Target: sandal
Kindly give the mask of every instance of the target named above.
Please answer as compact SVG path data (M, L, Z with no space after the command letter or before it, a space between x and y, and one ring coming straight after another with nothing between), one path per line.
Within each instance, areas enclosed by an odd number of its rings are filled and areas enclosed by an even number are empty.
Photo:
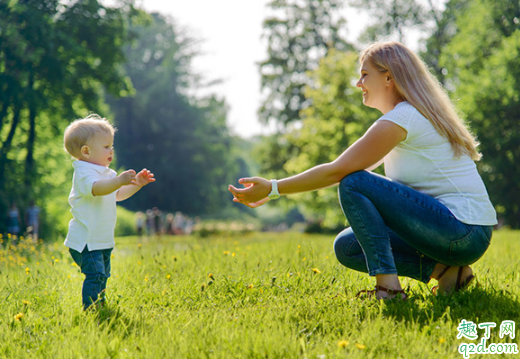
M401 299L403 301L407 299L408 298L404 290L399 290L391 289L377 285L376 285L374 289L373 290L369 290L367 289L359 291L356 295L357 298L368 298L376 296L376 295L378 291L382 291L387 293L390 295L394 295L395 293L395 296L391 298L389 297L383 297L379 299L382 300L388 300L396 298L398 294L402 294Z
M461 280L463 269L463 267L459 267L454 293L464 289L469 286L469 285L475 278L474 274L470 274L467 278L462 281ZM437 280L440 280L444 275L451 267L452 266L446 266L441 272L437 278ZM439 285L435 285L431 290L432 294L437 295L437 291L439 287Z

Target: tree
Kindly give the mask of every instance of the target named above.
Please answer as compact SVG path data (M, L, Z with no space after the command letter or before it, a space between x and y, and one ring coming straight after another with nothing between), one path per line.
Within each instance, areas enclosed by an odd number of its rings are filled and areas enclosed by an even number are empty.
M268 18L264 21L264 27L268 41L268 59L260 63L261 81L261 87L265 94L265 99L259 111L260 119L266 123L273 121L284 126L300 119L300 110L308 106L308 102L305 98L303 89L308 83L309 79L306 75L307 71L315 69L318 65L320 60L332 49L337 49L341 51L352 49L345 39L345 20L339 13L343 1L335 0L274 0L268 5L279 15Z
M133 6L124 2L120 8L104 7L95 0L75 1L64 4L57 0L20 0L0 3L0 199L0 212L3 216L8 201L38 196L45 197L49 192L42 190L48 186L47 161L43 153L40 163L36 157L39 152L38 146L48 141L62 141L62 130L68 119L72 119L85 109L94 110L101 106L102 85L117 96L132 88L123 74L116 70L124 58L120 47L128 37L125 18L133 16Z
M227 109L224 101L212 96L200 99L189 95L189 90L198 85L199 78L190 71L191 58L197 54L193 49L194 40L177 30L172 20L156 13L148 16L147 22L133 23L131 29L137 36L136 41L124 48L128 60L123 69L130 77L135 88L134 96L118 99L111 98L107 100L111 107L118 130L115 141L117 164L125 168L148 168L156 174L157 182L147 188L146 195L137 195L123 203L128 208L141 210L155 206L168 211L180 211L193 215L222 214L233 205L226 185L235 182L239 172L239 164L233 150L234 140L230 135L226 124Z
M520 187L517 180L520 174L517 164L520 158L520 67L518 60L520 53L520 4L514 1L475 0L460 8L456 20L456 32L452 39L443 49L440 59L441 66L447 69L446 79L455 91L452 96L457 102L458 106L466 116L478 137L483 158L478 164L492 201L501 217L513 228L520 228Z
M344 53L337 51L331 51L320 63L319 67L309 74L313 85L305 88L305 95L312 105L302 111L303 120L301 129L288 133L286 137L288 142L301 149L300 155L292 158L284 165L284 169L290 174L296 174L316 165L333 161L350 145L358 139L381 114L377 111L363 106L361 92L353 84L359 76L357 68L357 54L352 52ZM299 195L298 203L304 206L303 212L309 217L322 221L325 227L335 227L344 225L345 219L339 206L336 187Z
M422 26L429 20L431 15L435 15L435 10L433 6L432 0L427 0L431 8L429 12L426 7L417 0L350 0L350 4L355 7L367 10L375 20L375 23L366 28L360 37L363 42L372 42L385 37L396 35L399 42L405 43L405 33L415 27Z

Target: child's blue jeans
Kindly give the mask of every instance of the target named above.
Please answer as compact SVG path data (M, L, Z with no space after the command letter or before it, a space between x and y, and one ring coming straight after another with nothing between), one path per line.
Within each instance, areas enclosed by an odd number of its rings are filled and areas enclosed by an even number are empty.
M392 181L385 177L366 171L359 171L346 176L340 183L338 190L341 205L351 227L344 230L337 237L334 244L334 251L340 263L349 268L368 273L372 276L380 274L396 274L413 278L427 283L437 263L453 266L464 266L475 262L485 253L491 241L492 226L471 225L460 222L443 204L433 197L421 193L409 187Z
M109 249L89 251L86 245L84 249L81 253L73 249L69 249L71 255L76 264L81 268L81 272L85 274L85 278L82 289L82 296L83 308L86 309L98 300L99 296L99 302L103 303L105 299L105 292L107 281L110 276L111 268L111 256L112 248Z

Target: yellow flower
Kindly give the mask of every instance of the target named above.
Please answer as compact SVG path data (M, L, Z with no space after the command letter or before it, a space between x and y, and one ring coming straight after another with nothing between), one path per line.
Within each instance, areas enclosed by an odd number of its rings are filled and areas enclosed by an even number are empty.
M236 253L234 252L233 251L232 256L235 257Z
M229 255L229 251L224 251L223 254L225 255Z
M177 257L176 256L172 256L173 260L176 261L177 261Z
M358 349L363 350L367 347L366 346L362 344L357 343L355 344Z
M212 273L209 273L208 276L209 278L214 279L214 277Z
M247 286L248 289L252 289L254 286L255 285L251 284Z
M21 302L25 305L29 305L31 303L29 302L30 301L24 300Z
M142 246L142 244L139 243L138 246L139 250Z
M111 258L115 258L115 255L113 254L112 253Z
M21 321L24 315L24 313L19 313L14 316L14 320L19 321Z
M349 341L345 340L341 340L339 341L338 341L337 345L339 346L337 347L344 348L349 345Z
M446 342L444 341L446 341L444 337L442 337L439 339L439 343L442 344Z
M312 268L312 270L313 272L318 274L322 272L317 268Z
M301 245L298 245L298 248L301 248Z
M76 267L77 265L74 261L71 265L71 266Z
M168 273L166 276L167 279L170 279L171 277L170 273L169 275Z
M25 270L27 275L28 274L30 273L30 268L27 267Z
M58 261L59 263L59 259L58 259L53 260L57 263Z

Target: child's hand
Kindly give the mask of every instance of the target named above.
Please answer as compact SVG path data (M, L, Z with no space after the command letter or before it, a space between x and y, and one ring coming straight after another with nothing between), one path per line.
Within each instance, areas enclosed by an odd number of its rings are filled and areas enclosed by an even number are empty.
M146 185L151 182L155 182L154 174L149 170L145 169L142 169L136 176L136 184L142 187Z
M132 170L128 170L121 173L118 177L120 179L121 183L122 186L131 184L136 185L137 185L136 177L136 173L135 170L131 169Z

